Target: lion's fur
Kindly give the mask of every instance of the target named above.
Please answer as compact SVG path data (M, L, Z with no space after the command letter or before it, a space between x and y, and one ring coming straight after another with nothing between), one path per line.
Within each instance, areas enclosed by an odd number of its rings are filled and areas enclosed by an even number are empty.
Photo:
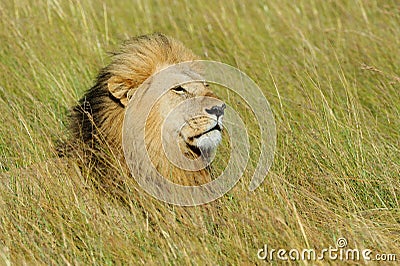
M113 149L121 150L122 127L124 116L124 107L126 104L128 91L136 88L155 72L159 68L165 65L170 65L186 61L190 61L198 58L193 53L179 42L162 34L152 34L133 38L125 42L119 50L113 54L112 62L100 71L95 84L80 100L78 105L73 108L71 119L71 127L73 134L76 139L81 139L86 144L94 148L103 141Z
M197 59L197 56L179 42L162 34L153 34L133 38L125 42L119 50L112 54L112 60L110 64L101 70L93 87L85 93L77 105L73 108L71 116L71 128L73 135L73 141L82 142L91 155L105 149L112 152L117 158L122 159L122 131L124 116L129 95L148 78L158 70L166 66ZM161 128L159 127L160 121L151 121L150 117L150 126L156 129L149 132L156 132L150 136L150 139L154 138L157 146L161 146L160 140L155 139L159 136ZM209 176L206 170L201 170L196 173L185 173L186 177L190 179L201 176L202 181L200 183L204 182L204 177ZM182 172L172 171L177 175L182 176ZM157 150L156 156L162 156Z

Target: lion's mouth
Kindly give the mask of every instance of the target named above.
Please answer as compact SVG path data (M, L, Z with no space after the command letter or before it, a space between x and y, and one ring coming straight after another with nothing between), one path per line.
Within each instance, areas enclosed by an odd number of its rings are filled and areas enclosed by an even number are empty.
M222 128L217 122L216 125L213 127L199 134L189 137L188 138L186 142L187 147L197 156L210 157L213 152L215 151L221 140L221 136Z
M207 130L206 131L196 135L188 138L190 140L188 141L193 141L198 138L211 132L215 130L219 131L220 133L222 130L221 126L217 123L215 126Z
M191 151L197 156L201 156L201 150L196 146L192 145L188 143L186 143L187 146L190 150Z

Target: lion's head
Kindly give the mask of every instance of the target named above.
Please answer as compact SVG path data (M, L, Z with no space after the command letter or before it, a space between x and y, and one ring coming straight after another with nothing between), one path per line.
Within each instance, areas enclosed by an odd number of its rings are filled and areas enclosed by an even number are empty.
M154 87L155 82L162 85L163 80L153 80L149 77L168 66L197 59L193 53L179 42L162 34L154 34L133 38L125 42L117 53L113 54L112 62L100 71L95 84L81 99L78 105L73 108L71 127L75 138L81 140L93 151L108 149L123 161L122 132L124 117L130 98L145 81L148 88ZM183 76L187 81L180 85L168 87L166 91L155 103L146 123L146 144L153 162L161 173L166 174L171 173L180 177L175 181L187 184L199 184L207 180L209 176L207 170L203 169L196 171L185 171L167 163L168 159L162 151L174 147L179 147L179 151L186 157L193 159L200 158L206 161L212 156L221 140L222 121L225 105L219 101L206 82L201 81L201 76L195 71L174 74ZM195 97L201 97L191 102L191 106L185 106L185 100ZM132 115L138 116L142 115L139 107ZM189 178L195 181L187 182ZM173 112L177 108L180 112ZM128 134L136 134L135 131Z

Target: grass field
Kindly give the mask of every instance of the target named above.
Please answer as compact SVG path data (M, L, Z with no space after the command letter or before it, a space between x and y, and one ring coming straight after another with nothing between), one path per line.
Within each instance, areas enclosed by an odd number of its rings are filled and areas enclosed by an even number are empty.
M132 264L188 264L201 265L262 264L256 253L267 244L270 249L321 249L335 247L337 239L345 237L350 249L372 249L372 258L377 254L397 254L397 263L400 259L400 6L397 0L378 1L374 0L334 1L310 0L288 1L216 1L212 4L205 1L144 1L111 0L103 1L53 0L43 1L9 0L0 2L0 264L91 264L95 265ZM277 127L277 146L274 164L261 187L253 192L247 190L249 173L227 195L208 205L186 208L168 205L151 198L133 182L120 197L96 188L90 172L66 166L64 162L54 159L56 142L68 136L66 125L68 111L92 84L98 70L109 62L108 52L114 50L127 37L160 31L176 38L203 58L231 64L248 74L262 89L273 110ZM347 262L328 259L319 263L342 264Z

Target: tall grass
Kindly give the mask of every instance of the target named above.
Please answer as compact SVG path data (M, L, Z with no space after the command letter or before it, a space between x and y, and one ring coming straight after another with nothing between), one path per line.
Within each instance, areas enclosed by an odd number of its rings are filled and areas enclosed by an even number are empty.
M200 1L60 1L56 0L40 1L15 0L0 2L0 172L0 259L6 264L127 264L156 263L179 264L242 264L261 263L256 252L266 244L272 248L314 248L318 250L334 246L339 237L347 238L349 248L370 248L374 253L396 253L400 261L400 118L400 6L397 0L380 1L368 0L348 1L288 0L249 2L228 0L211 3ZM83 171L55 159L54 149L57 140L67 138L66 122L68 110L92 83L98 70L108 62L107 52L112 50L126 37L160 31L179 39L203 58L225 62L241 69L257 82L270 102L276 118L278 138L275 162L264 183L254 192L248 192L246 178L224 197L206 206L182 208L164 204L150 197L133 182L120 197L96 187L89 171ZM330 260L334 264L343 262Z

